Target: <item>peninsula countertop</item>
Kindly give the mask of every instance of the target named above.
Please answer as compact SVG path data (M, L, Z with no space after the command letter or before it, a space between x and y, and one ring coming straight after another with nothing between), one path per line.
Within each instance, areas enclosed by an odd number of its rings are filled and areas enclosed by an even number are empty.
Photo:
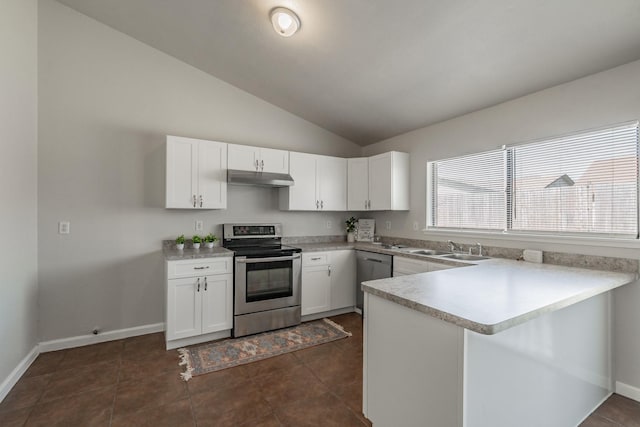
M472 266L363 282L362 287L364 291L467 329L486 335L495 334L546 313L558 310L636 280L637 274L604 271L500 259L486 259Z

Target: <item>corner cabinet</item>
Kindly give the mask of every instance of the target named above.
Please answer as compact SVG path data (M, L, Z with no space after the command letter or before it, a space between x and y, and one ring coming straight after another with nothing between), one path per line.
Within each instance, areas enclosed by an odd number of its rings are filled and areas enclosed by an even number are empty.
M259 172L282 173L289 173L289 151L240 145L228 144L228 168L234 170L239 170Z
M350 312L355 305L356 291L356 267L355 252L351 250L340 250L336 251L302 253L301 315L305 316L345 309Z
M227 205L227 143L172 136L167 136L166 147L166 208L201 209L225 209Z
M303 153L291 152L289 158L290 167L289 171L294 181L294 185L280 189L280 210L315 211L345 211L347 207L347 160L343 158Z
M233 257L217 257L213 258L172 261L166 261L166 324L165 328L166 348L170 349L230 336L230 332L233 326Z
M348 176L348 193L347 200L348 210L362 211L367 210L409 210L409 154L393 151L366 158L353 158L347 160Z

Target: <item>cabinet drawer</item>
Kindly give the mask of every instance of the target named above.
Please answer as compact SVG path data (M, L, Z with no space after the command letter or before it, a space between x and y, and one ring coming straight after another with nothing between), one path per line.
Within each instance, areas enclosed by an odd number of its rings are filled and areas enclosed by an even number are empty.
M167 262L167 279L209 275L228 274L233 272L233 257L221 257L219 258L212 258L192 260L176 261L171 261Z
M306 253L308 254L302 253L302 266L326 265L329 264L329 254L325 252L316 252L312 253Z

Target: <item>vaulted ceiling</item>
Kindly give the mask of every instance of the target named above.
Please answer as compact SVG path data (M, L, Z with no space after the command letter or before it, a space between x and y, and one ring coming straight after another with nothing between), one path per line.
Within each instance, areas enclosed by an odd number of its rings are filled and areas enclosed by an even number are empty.
M74 9L250 93L359 144L365 145L584 76L640 59L640 0L401 0L58 0ZM288 7L298 14L302 23L300 32L289 38L282 38L274 32L268 16L270 10L278 6Z

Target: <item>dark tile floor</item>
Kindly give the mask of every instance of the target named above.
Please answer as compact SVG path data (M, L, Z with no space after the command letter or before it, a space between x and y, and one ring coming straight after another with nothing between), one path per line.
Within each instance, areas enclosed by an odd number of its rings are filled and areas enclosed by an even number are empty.
M349 314L332 318L354 334L350 338L238 367L196 377L185 383L179 377L177 351L164 351L163 334L154 334L90 346L41 354L0 405L0 426L240 426L264 427L279 426L370 426L361 413L362 385L362 323L359 315ZM614 395L583 423L583 427L640 426L640 403Z

